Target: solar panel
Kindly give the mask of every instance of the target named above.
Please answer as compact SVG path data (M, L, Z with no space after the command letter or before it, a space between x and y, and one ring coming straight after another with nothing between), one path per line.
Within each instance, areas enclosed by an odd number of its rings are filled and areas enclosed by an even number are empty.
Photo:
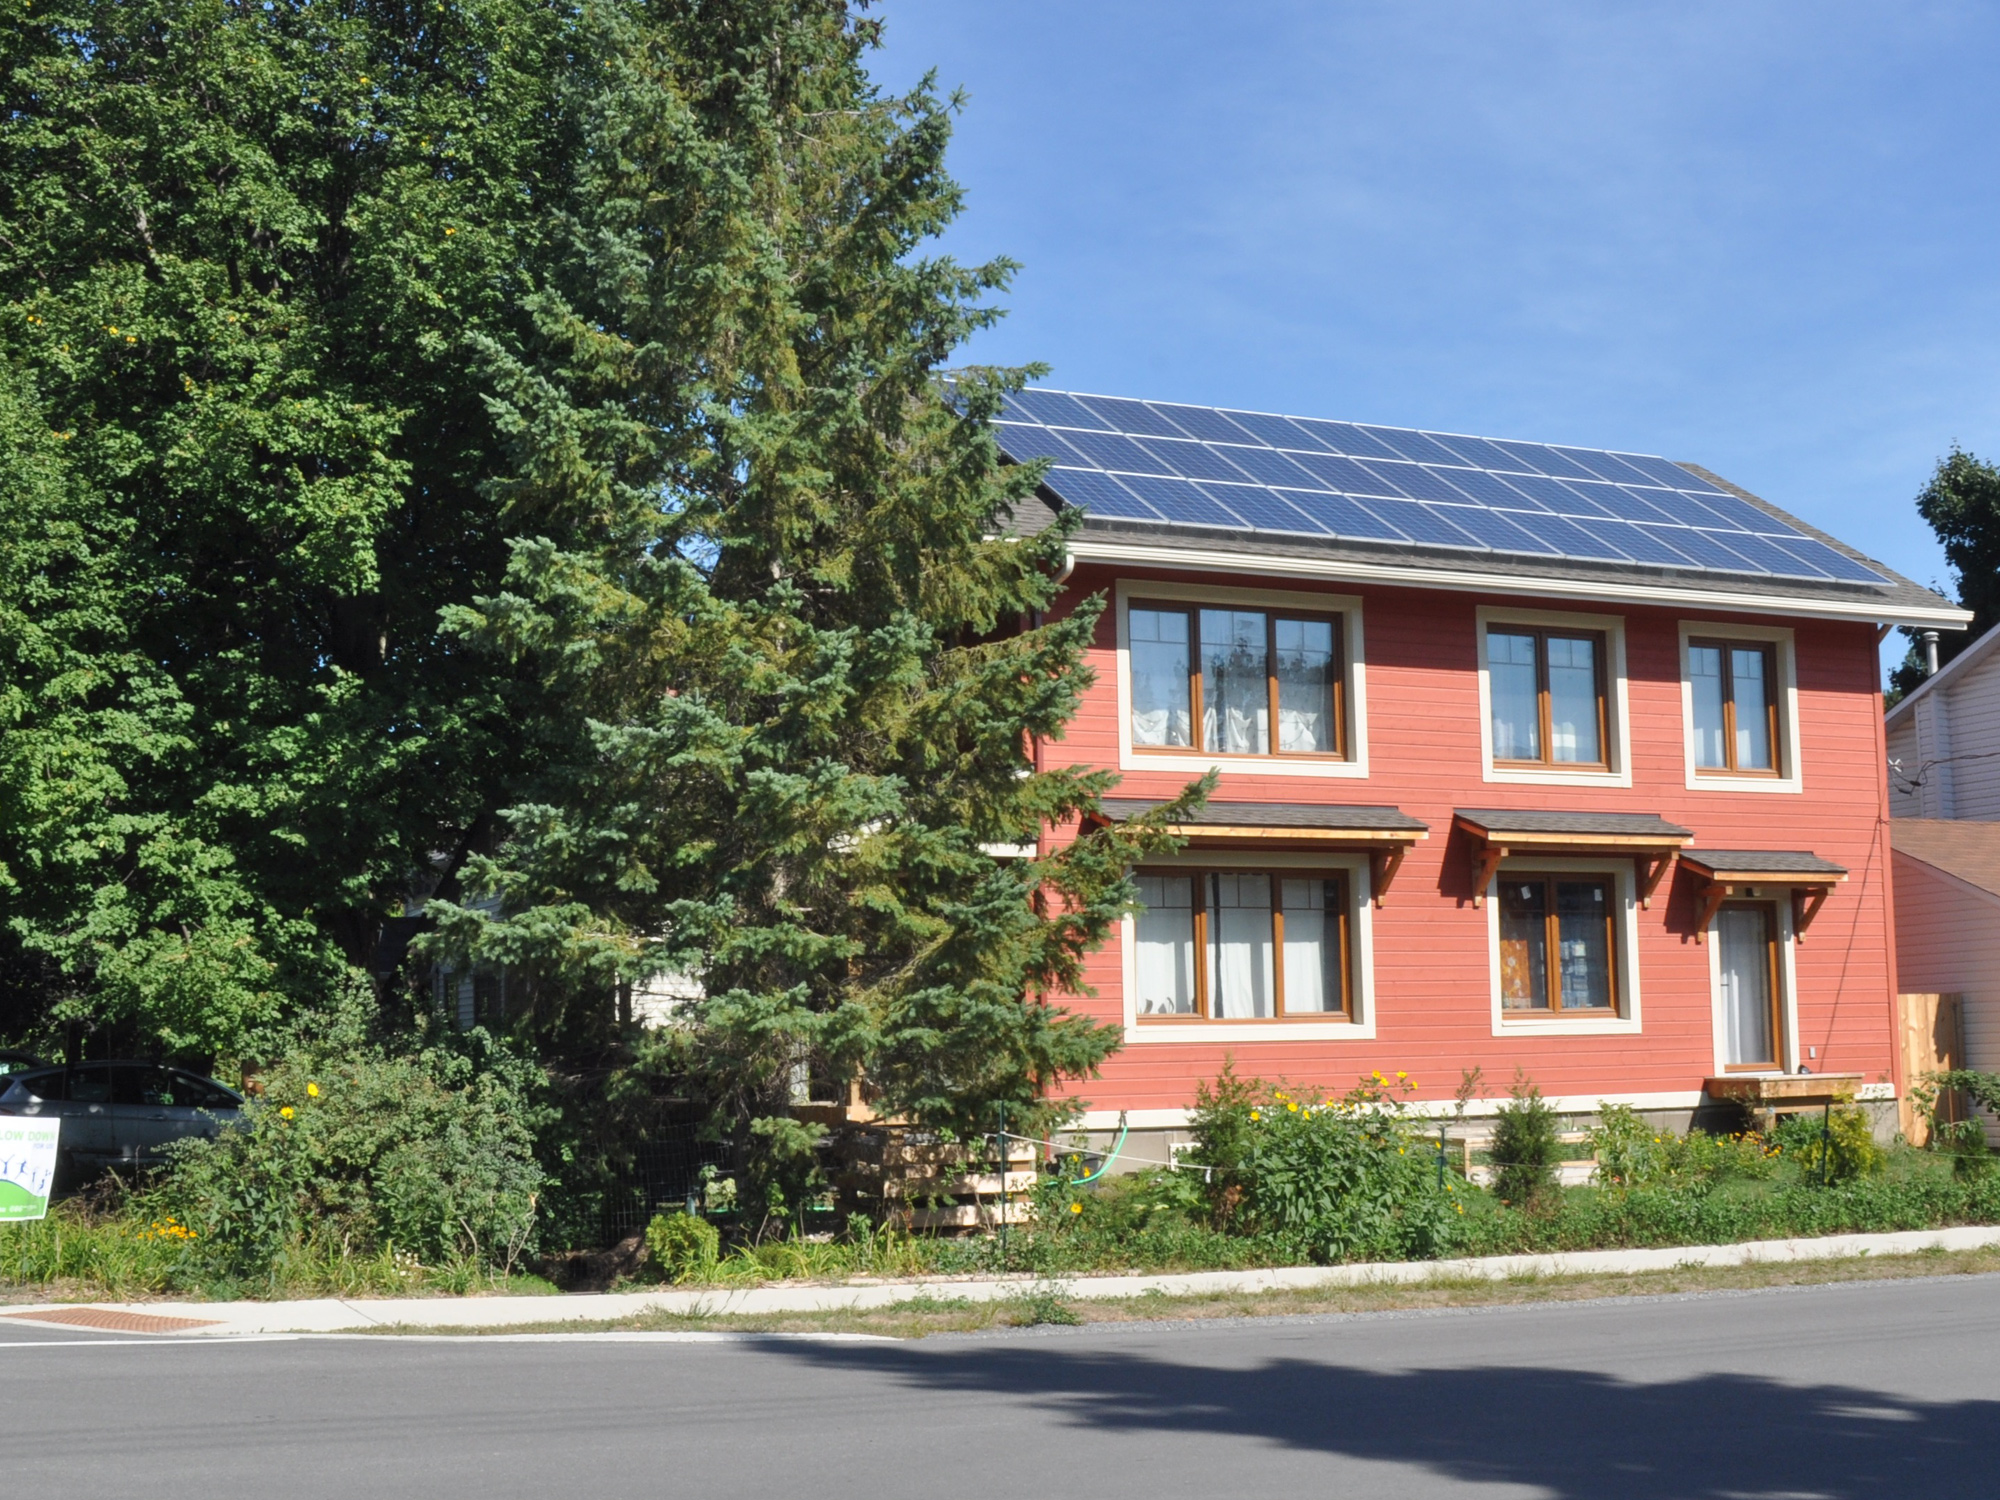
M1208 442L1235 444L1253 443L1259 441L1224 414L1212 409L1153 403L1154 409L1171 420L1179 427L1195 438Z
M1350 456L1392 458L1402 457L1399 453L1354 424L1307 418L1296 418L1295 422L1333 451Z
M1092 514L1116 518L1155 521L1162 519L1161 515L1109 475L1093 470L1083 470L1057 467L1049 470L1046 482L1063 498L1081 506Z
M1282 494L1288 502L1336 536L1398 542L1409 540L1404 534L1378 516L1362 502L1347 496L1318 491L1309 492L1287 491Z
M1327 488L1343 493L1367 495L1400 493L1367 468L1351 459L1323 454L1293 454L1294 461Z
M1220 505L1187 480L1152 476L1127 476L1122 482L1168 520L1200 525L1242 529L1248 524Z
M1228 451L1229 461L1260 482L1275 487L1314 487L1314 478L1286 455L1268 448L1233 448Z
M1890 581L1865 564L1670 461L1653 456L1031 389L1007 395L994 432L1004 454L1017 461L1051 460L1046 484L1061 499L1101 517L1215 529L1401 543L1540 558L1559 557L1880 585Z
M1370 429L1368 435L1381 441L1405 458L1418 462L1449 465L1463 462L1457 455L1420 433L1402 429Z
M1231 419L1251 433L1274 447L1294 449L1311 452L1328 451L1325 445L1302 426L1285 417L1259 413L1231 412Z
M1115 429L1123 432L1148 436L1179 437L1187 435L1168 420L1141 402L1114 397L1091 397L1086 400L1090 410Z
M1162 464L1130 438L1120 434L1072 431L1064 435L1067 442L1094 462L1099 467L1116 472L1169 472Z
M1220 449L1206 444L1189 440L1153 439L1137 444L1166 465L1166 471L1191 478L1233 482L1242 482L1248 476L1224 457Z
M1561 551L1557 546L1536 536L1506 513L1481 507L1461 504L1439 512L1453 524L1467 531L1493 550L1554 555Z
M1064 393L1031 389L1025 389L1004 398L1004 403L1011 412L1020 412L1025 420L1057 426L1108 429L1113 425L1097 417L1072 396Z
M1439 510L1413 501L1384 499L1370 502L1370 508L1392 525L1416 541L1450 547L1470 547L1485 550L1483 545L1469 533L1451 523Z
M995 430L1003 452L1009 457L1023 463L1044 457L1065 464L1089 463L1089 459L1048 428L997 424Z
M1442 471L1413 464L1380 463L1371 467L1391 478L1398 489L1417 498L1462 505L1470 498L1465 492L1453 486Z
M1326 529L1313 523L1305 514L1284 500L1277 491L1262 486L1200 483L1196 487L1209 497L1243 518L1246 523L1257 530L1323 535Z

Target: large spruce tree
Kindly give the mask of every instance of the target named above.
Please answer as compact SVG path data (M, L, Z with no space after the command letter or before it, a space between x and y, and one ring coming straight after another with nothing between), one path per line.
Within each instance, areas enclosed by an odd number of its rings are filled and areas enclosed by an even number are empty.
M466 644L500 655L577 713L575 750L549 771L540 795L504 809L505 843L472 864L471 885L505 900L500 913L439 902L437 951L502 965L532 986L531 1025L550 1034L601 1023L610 987L666 969L695 976L706 995L668 1036L728 1119L776 1140L791 1096L811 1078L868 1081L884 1108L964 1126L1097 1064L1117 1033L1051 1006L1125 905L1124 863L1152 834L1098 831L1045 860L996 857L1092 810L1107 777L1033 767L1037 741L1055 753L1084 685L1094 606L1044 625L1069 527L1024 534L1034 474L1002 466L987 426L1006 372L938 373L954 346L985 322L1008 265L962 266L924 252L961 200L944 167L949 109L927 86L893 99L873 88L863 67L872 30L825 1L613 9L598 14L613 85L595 97L563 277L534 300L539 340L506 368L495 407L516 456L506 501L579 541L516 541L506 588L449 617Z

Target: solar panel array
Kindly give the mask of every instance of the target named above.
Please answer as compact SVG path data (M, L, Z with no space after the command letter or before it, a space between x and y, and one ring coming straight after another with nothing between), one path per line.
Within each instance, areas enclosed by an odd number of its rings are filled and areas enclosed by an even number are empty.
M1890 579L1663 458L1028 388L1007 398L996 429L1003 452L1015 461L1052 460L1046 483L1061 499L1102 517L1195 527L1424 545L1551 559L1608 560L1693 569L1887 585Z

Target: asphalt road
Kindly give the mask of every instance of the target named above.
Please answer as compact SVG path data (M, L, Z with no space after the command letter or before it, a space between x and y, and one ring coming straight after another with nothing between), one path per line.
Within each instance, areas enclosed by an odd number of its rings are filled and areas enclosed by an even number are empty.
M2000 1276L1677 1298L1343 1318L1033 1330L912 1342L658 1342L369 1339L137 1343L0 1321L0 1406L9 1433L0 1473L7 1493L76 1500L100 1496L631 1497L1078 1497L1082 1500L1175 1497L1617 1497L1621 1500L2000 1496Z

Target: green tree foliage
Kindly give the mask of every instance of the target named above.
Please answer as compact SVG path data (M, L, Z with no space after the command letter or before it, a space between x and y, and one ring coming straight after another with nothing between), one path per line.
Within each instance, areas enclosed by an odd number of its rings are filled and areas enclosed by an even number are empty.
M1559 1118L1529 1077L1518 1068L1508 1103L1497 1109L1489 1155L1495 1170L1494 1191L1502 1201L1522 1207L1541 1208L1555 1201L1561 1148L1557 1138Z
M499 578L516 519L491 489L506 464L486 403L494 348L523 337L525 301L548 270L536 240L572 149L565 99L582 67L561 14L505 0L455 0L450 6L245 4L232 0L11 0L0 27L0 606L0 891L16 1032L69 1016L180 1050L229 1048L296 998L322 993L367 956L415 872L476 842L550 707L438 632L439 610Z
M1940 462L1916 501L1919 514L1929 523L1942 544L1957 585L1958 602L1975 614L1966 631L1940 633L1939 663L1947 663L2000 620L2000 469L1956 447ZM1926 660L1920 632L1904 628L1910 643L1905 659L1891 674L1891 695L1898 698L1914 689L1926 676Z
M1031 744L1053 753L1082 688L1094 610L1046 622L1065 531L1024 535L1033 475L1003 468L985 424L1012 373L938 374L1008 274L923 253L960 204L942 165L952 107L928 88L884 98L863 66L875 31L836 0L624 0L564 9L511 0L323 5L294 0L10 0L0 24L0 585L1 980L31 999L0 1024L21 1033L73 1018L182 1051L226 1051L344 982L415 885L434 888L444 953L508 965L532 1003L521 1026L548 1054L614 1058L613 987L667 966L699 974L709 995L667 1062L707 1078L729 1117L800 1153L777 1119L800 1068L868 1077L890 1107L959 1118L1091 1069L1111 1035L1053 1007L1129 896L1122 869L1150 833L1091 834L1048 859L1003 863L983 851L1087 814L1105 779L1033 768ZM461 898L461 871L506 905L498 919Z
M565 705L567 741L529 793L502 810L505 840L469 863L468 887L502 906L437 900L435 954L506 966L531 998L524 1024L549 1049L580 1056L609 1025L605 994L665 970L702 983L657 1061L697 1080L745 1151L809 1168L809 1147L785 1114L801 1087L865 1078L884 1109L964 1129L992 1128L994 1101L1027 1107L1057 1079L1088 1074L1115 1034L1052 1003L1081 986L1080 963L1128 904L1127 862L1162 840L1147 827L1092 831L1041 859L993 855L1089 815L1111 778L1060 767L1060 737L1084 690L1098 605L1046 621L1069 527L1028 528L1034 471L1003 467L986 423L1021 372L939 372L953 346L989 321L1008 263L966 267L924 251L961 202L943 164L952 107L926 84L899 98L877 92L863 66L875 33L838 3L740 4L608 8L594 16L611 85L591 98L572 213L560 226L565 274L531 299L534 335L518 352L487 344L499 380L492 408L511 449L506 503L550 532L513 543L505 585L446 615L457 639ZM807 1189L805 1171L772 1170L768 1208Z

